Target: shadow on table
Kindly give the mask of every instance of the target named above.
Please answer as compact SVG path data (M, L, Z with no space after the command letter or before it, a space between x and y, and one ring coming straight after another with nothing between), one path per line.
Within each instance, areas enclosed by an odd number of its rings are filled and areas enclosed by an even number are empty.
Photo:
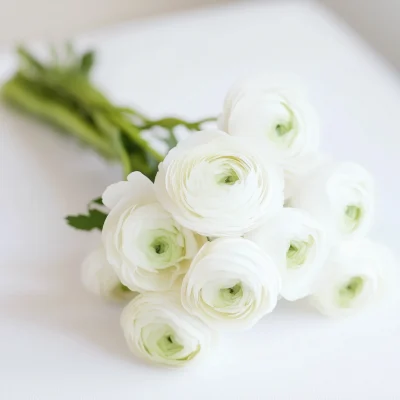
M32 324L44 329L55 333L78 343L83 341L85 346L108 353L111 357L117 357L125 361L137 362L130 353L125 342L119 321L120 313L124 305L118 304L109 304L101 299L86 293L83 288L79 288L80 282L78 276L76 282L72 282L70 274L66 274L60 271L68 271L73 263L66 263L60 267L58 276L59 280L58 284L49 279L48 283L52 286L52 291L45 291L37 293L23 292L7 296L4 302L0 297L0 303L4 303L0 313L5 315L7 320L18 320L28 324ZM52 274L49 269L49 277Z

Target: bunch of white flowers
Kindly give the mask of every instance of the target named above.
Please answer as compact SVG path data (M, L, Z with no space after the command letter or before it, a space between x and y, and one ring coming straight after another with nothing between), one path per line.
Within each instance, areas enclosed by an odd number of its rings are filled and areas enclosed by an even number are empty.
M236 85L227 95L217 129L198 131L177 144L159 165L154 183L139 172L132 172L125 181L110 185L101 197L109 212L102 230L102 247L84 261L84 281L91 291L115 299L133 298L122 312L121 325L129 347L135 355L156 363L180 366L204 355L214 343L218 332L251 328L263 317L274 310L281 297L291 302L309 296L313 305L323 314L337 316L350 314L379 299L384 291L392 261L386 249L366 239L373 219L374 205L374 185L370 174L358 164L328 161L319 154L319 129L316 115L301 89L290 81L273 78L252 80Z

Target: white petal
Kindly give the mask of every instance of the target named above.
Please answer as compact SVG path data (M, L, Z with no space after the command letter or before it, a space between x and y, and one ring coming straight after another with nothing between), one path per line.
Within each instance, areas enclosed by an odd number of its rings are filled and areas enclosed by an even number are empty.
M217 131L202 131L193 135L191 139L182 143L183 152L173 150L168 155L165 162L161 164L155 182L156 195L159 201L181 225L204 236L238 236L259 226L268 218L278 212L283 207L283 175L281 169L272 163L263 151L263 144L258 140L250 140L243 138L236 138Z
M116 300L125 300L132 299L136 294L136 293L128 291L122 285L117 275L107 261L104 248L100 247L88 255L85 259L82 265L82 282L88 291L99 296Z
M284 170L289 169L297 169L297 165L302 165L304 159L318 150L319 142L319 125L317 115L307 100L305 92L297 78L273 74L254 78L240 82L231 89L225 99L223 116L219 119L224 130L232 135L238 136L263 138L267 142L268 156L276 158Z
M127 181L122 181L108 186L102 196L103 204L111 209L123 198L131 198L138 203L155 201L155 196L152 182L145 176L141 173L136 171L130 174L127 178Z
M126 306L121 316L121 325L128 345L133 354L150 362L172 366L184 366L203 357L210 351L216 340L216 334L196 318L186 313L180 303L179 296L174 291L164 293L145 293L139 296Z
M285 208L277 216L269 220L261 227L245 235L245 237L255 242L268 254L273 258L278 267L282 280L282 286L281 295L286 299L292 301L305 297L311 294L315 284L321 273L330 248L325 231L321 225L306 212L299 209ZM300 259L297 264L289 263L288 256L288 252L291 246L297 246L302 243L306 250L294 249L300 252Z
M248 240L240 238L221 238L205 244L193 261L183 281L181 291L181 298L184 308L190 313L200 318L207 324L215 329L230 330L246 329L250 328L261 318L272 311L276 305L281 284L277 268L273 260L256 245Z
M368 307L381 300L384 295L388 295L393 283L394 258L388 249L367 239L356 239L342 242L338 247L333 249L325 267L325 274L321 279L313 295L310 299L312 304L322 313L329 316L348 316Z
M302 184L298 186L297 191L292 196L290 202L291 206L306 210L326 228L331 240L348 239L365 236L370 229L373 221L375 197L374 184L372 177L365 169L355 163L339 163L329 162L314 169L304 177ZM350 226L346 225L348 207L355 207L359 209L358 217L354 219L354 224Z
M143 179L143 175L134 172L128 178L128 182L122 182L132 186L137 190L126 191L113 207L107 217L102 230L102 237L107 259L122 283L133 291L164 291L171 290L186 271L188 266L187 261L193 258L197 251L206 240L189 230L182 227L172 217L155 199L152 183L147 178Z

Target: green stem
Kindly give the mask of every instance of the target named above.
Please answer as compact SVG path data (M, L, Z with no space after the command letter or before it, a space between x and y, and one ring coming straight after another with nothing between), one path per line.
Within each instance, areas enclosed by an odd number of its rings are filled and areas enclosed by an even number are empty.
M80 139L96 149L107 157L115 157L115 152L108 141L101 137L96 130L75 112L69 109L64 105L57 102L29 89L18 77L14 77L3 85L2 90L2 94L4 98L26 111L47 120L69 132L74 134Z
M97 127L103 132L105 136L109 137L112 141L116 150L119 155L123 170L126 178L132 170L132 168L128 152L122 143L121 137L121 133L115 125L110 122L102 112L94 112L93 117Z
M158 162L162 161L164 157L151 147L140 135L142 129L134 125L120 114L114 113L110 113L109 117L116 125L120 127L121 130L127 134L131 139L133 141L144 150L153 156Z
M183 126L191 130L200 130L203 123L216 120L212 117L192 122L173 117L152 120L136 109L115 106L91 83L89 75L95 60L95 54L89 51L81 55L77 54L71 46L66 46L64 54L59 53L53 48L53 60L46 64L41 62L22 46L18 50L20 67L16 74L2 87L2 94L4 99L17 106L64 129L92 147L106 157L119 158L126 176L134 170L140 171L152 179L156 175L158 163L164 159L142 136L142 132L156 126L167 129L171 135L165 141L170 148L176 146L177 142L173 129L178 126Z
M145 119L145 124L140 129L149 129L155 126L163 127L170 130L180 125L184 126L191 130L201 130L201 125L207 122L211 122L216 121L216 118L207 118L192 122L185 121L185 120L173 117L163 118L164 119L153 120Z

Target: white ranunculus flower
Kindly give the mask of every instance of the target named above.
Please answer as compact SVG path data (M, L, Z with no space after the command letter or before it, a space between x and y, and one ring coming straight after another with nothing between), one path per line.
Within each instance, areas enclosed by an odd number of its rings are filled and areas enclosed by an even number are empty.
M102 297L117 300L125 300L132 299L137 293L133 292L121 283L118 277L108 262L106 258L105 252L103 247L100 247L92 252L87 256L82 264L82 281L87 290Z
M187 311L201 319L213 328L229 330L250 328L261 318L272 311L276 305L281 286L281 280L276 266L272 259L254 243L246 239L240 238L219 238L204 245L198 254L193 260L189 270L185 276L182 284L181 293L182 304Z
M312 304L322 313L329 316L344 316L352 314L381 299L382 295L388 293L393 277L394 268L393 256L388 249L367 239L362 238L342 242L339 247L333 249L325 266L326 271L314 294L310 299Z
M219 120L219 127L231 135L248 137L252 136L266 140L268 154L277 158L285 170L294 170L307 161L309 155L317 151L319 146L319 126L318 119L314 110L308 101L304 90L296 79L290 76L269 75L243 81L233 86L225 98L223 113Z
M140 295L127 305L121 314L121 324L128 346L135 355L151 362L175 366L182 366L207 353L215 340L215 333L199 320L186 312L182 307L178 293L172 292L157 293L152 291Z
M106 219L102 232L103 242L108 260L123 284L135 291L161 291L170 290L179 279L187 270L189 263L206 239L200 237L187 229L180 226L165 209L157 202L151 181L139 172L132 172L125 181L109 186L103 194L103 203L110 208L110 212Z
M221 131L215 130L204 130L196 133L179 143L176 148L172 149L160 165L155 181L156 194L159 201L174 217L182 225L205 236L237 236L260 226L266 219L279 211L283 205L283 175L280 169L270 164L262 149L249 139L232 137Z
M328 253L329 247L326 234L322 226L306 212L302 210L290 208L284 208L278 215L256 230L248 233L245 237L253 241L257 244L268 254L272 257L278 267L282 280L282 286L281 293L282 297L290 301L298 300L311 294L314 288L314 285L320 274Z
M345 162L341 163L327 163L316 168L302 180L302 184L298 185L297 192L292 195L290 202L291 206L306 210L326 228L332 239L346 239L365 235L369 230L373 221L374 201L374 184L371 175L363 168L356 163Z

